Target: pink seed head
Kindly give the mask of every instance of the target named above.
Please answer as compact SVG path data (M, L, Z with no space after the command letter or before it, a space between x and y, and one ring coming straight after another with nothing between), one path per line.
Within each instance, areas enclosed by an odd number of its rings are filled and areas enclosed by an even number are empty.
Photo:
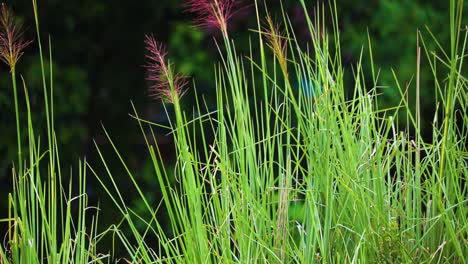
M11 70L13 70L17 62L23 54L23 50L33 41L25 41L22 37L23 33L21 24L15 22L14 16L10 10L2 3L0 15L0 59L10 66Z
M228 20L232 17L234 9L235 4L235 0L187 0L186 5L188 11L195 13L199 16L195 21L195 24L202 27L215 27L226 33L227 28L227 24Z
M146 71L146 80L151 83L149 90L150 90L150 96L169 102L173 103L176 97L181 98L184 93L183 88L188 83L187 78L188 77L173 73L173 65L169 63L166 63L165 58L167 52L163 44L157 42L153 35L146 35L144 43L145 43L147 52L146 57L148 61L145 65Z

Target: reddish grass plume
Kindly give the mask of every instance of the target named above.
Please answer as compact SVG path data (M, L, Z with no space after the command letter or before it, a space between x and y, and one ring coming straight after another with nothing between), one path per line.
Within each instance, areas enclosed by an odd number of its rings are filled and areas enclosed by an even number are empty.
M13 15L12 11L3 3L2 3L0 15L0 59L10 66L11 70L15 69L16 64L20 58L23 54L23 50L33 41L23 40L23 34L22 25L16 22Z
M187 85L188 82L187 77L179 74L175 74L173 70L174 66L170 62L166 63L165 58L167 54L167 51L163 44L156 41L152 33L145 36L145 43L147 52L146 57L148 61L144 66L147 71L146 80L150 82L151 84L149 89L151 97L173 103L177 96L179 99L185 93L183 88Z
M195 19L195 25L202 27L215 27L219 29L224 32L228 31L227 30L227 23L232 16L234 11L236 4L235 0L187 0L186 5L187 11L192 12L199 16Z

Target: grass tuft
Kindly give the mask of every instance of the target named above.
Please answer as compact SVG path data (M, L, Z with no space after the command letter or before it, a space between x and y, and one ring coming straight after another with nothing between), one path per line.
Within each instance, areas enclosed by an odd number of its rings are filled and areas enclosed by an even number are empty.
M345 87L336 4L316 5L313 20L307 16L309 5L300 0L308 23L310 40L306 46L298 42L288 15L283 12L282 23L277 23L254 2L258 24L249 42L251 50L246 54L239 54L227 26L234 1L210 1L189 1L193 12L200 13L202 24L214 23L222 33L222 39L216 42L220 60L215 64L216 106L214 111L195 90L195 108L199 115L190 118L180 101L186 81L174 72L173 65L165 60L166 52L151 35L147 35L149 80L157 97L161 99L171 122L169 126L153 123L140 116L134 104L132 114L141 130L156 181L161 189L162 201L154 203L148 199L110 134L103 126L103 131L143 205L143 211L132 208L120 191L124 189L115 178L118 173L112 171L99 145L95 144L106 174L100 174L94 168L96 161L81 160L71 178L77 179L78 187L64 183L60 162L60 154L54 127L53 91L53 68L49 69L50 76L45 75L45 60L52 66L52 45L49 37L48 58L44 58L41 36L37 33L42 72L47 129L46 143L40 142L32 121L26 82L22 79L28 116L27 121L27 152L18 156L19 167L12 171L13 191L9 196L9 218L0 220L8 223L7 243L0 247L0 263L102 263L116 260L131 263L418 263L465 263L468 254L466 177L468 173L467 128L467 84L463 69L468 32L462 25L462 1L450 0L450 50L444 50L429 30L429 41L419 31L417 36L415 82L403 87L395 74L395 85L402 97L398 106L382 109L379 105L379 71L374 64L370 38L368 34L368 55L363 51L353 69L354 87ZM99 233L98 216L88 204L85 188L87 174L95 176L121 215L121 220ZM422 138L420 79L421 74L432 74L437 95L431 141ZM156 128L166 128L175 142L177 161L173 169L164 165L156 139ZM106 235L121 244L126 251L126 257L98 253L97 246ZM164 209L171 225L165 227L155 215ZM427 59L431 72L421 73L422 58ZM371 62L371 73L365 73L362 66L368 56ZM39 27L36 1L32 0L38 33ZM428 50L427 41L435 42L439 50ZM415 89L416 98L409 98L409 89ZM365 80L368 74L372 77L371 87ZM324 25L331 18L331 30ZM407 120L406 126L402 127L400 120ZM18 149L22 147L18 131Z

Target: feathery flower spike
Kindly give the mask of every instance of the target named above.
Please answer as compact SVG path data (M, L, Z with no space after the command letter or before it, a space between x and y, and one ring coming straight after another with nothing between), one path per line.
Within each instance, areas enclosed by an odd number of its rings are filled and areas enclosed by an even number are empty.
M22 37L23 33L21 24L15 23L13 14L5 5L3 2L2 4L0 15L0 59L10 66L10 69L13 70L17 62L23 54L23 50L33 41L25 41Z
M287 45L288 43L286 38L282 36L279 30L279 25L275 25L270 15L267 15L267 28L265 29L266 33L266 37L269 45L277 59L282 70L285 76L288 77L287 62Z
M165 58L167 52L163 44L157 42L153 35L146 35L145 41L147 53L146 57L148 61L145 66L147 70L146 80L152 83L149 89L150 91L150 96L169 102L173 103L176 97L181 98L184 93L183 89L187 82L187 78L188 77L173 73L173 65L170 63L166 63Z
M235 0L187 0L186 5L188 11L198 14L198 18L195 20L195 24L202 27L209 27L213 26L219 29L224 32L228 31L227 30L227 24L228 20L232 17L235 4Z

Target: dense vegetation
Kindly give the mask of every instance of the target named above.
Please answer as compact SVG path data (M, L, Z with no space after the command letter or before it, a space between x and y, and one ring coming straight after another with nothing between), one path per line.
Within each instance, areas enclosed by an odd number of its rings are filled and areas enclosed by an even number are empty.
M467 160L466 79L463 73L467 29L463 19L463 0L431 6L412 1L381 1L377 4L314 4L303 1L270 1L268 8L258 3L239 5L233 0L201 1L185 1L187 12L176 17L178 2L170 1L153 10L148 2L139 5L132 20L107 26L103 20L127 15L94 0L84 4L88 10L73 16L78 4L69 5L70 16L66 23L54 24L50 14L57 10L59 3L33 3L33 17L24 16L26 21L35 21L37 36L25 35L8 7L2 5L1 57L8 67L0 78L3 85L0 98L4 104L1 146L7 159L2 160L3 177L13 180L2 199L2 220L6 242L0 249L0 263L73 262L110 262L121 259L132 262L243 262L464 262L467 254L466 191ZM393 18L401 23L435 21L434 27L420 28L390 22ZM164 19L168 32L150 29L152 22ZM92 39L101 39L98 44L80 34L83 28L91 29ZM41 30L51 24L52 38ZM193 14L198 28L189 23Z

